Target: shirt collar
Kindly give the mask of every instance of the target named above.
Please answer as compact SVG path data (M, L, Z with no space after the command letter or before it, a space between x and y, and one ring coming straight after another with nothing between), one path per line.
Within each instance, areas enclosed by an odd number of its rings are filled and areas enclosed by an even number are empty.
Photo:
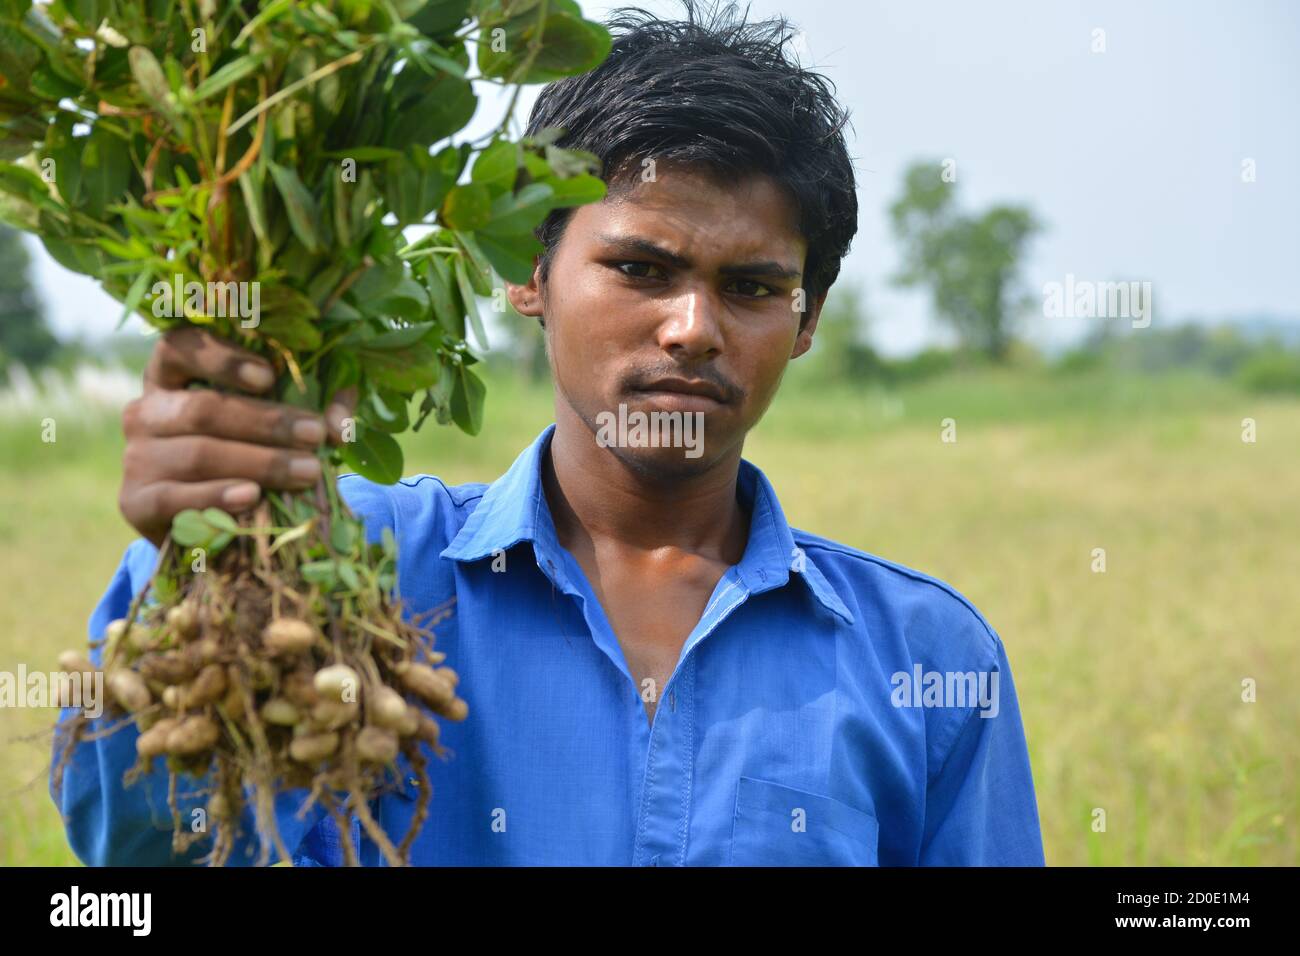
M441 557L464 562L478 560L527 540L548 554L560 546L544 491L541 472L542 459L556 426L551 422L517 458L508 471L486 488L482 500L450 543L441 553ZM809 555L797 546L771 483L757 466L742 457L738 475L738 496L751 513L749 540L736 571L751 594L761 593L788 584L792 571L798 572L821 605L850 625L854 623L853 616Z

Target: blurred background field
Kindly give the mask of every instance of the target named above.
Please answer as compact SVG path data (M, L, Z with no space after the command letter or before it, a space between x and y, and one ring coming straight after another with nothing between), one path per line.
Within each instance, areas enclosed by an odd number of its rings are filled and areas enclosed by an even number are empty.
M965 594L988 618L1008 647L1026 724L1049 864L1296 864L1300 781L1297 622L1300 618L1300 397L1257 391L1193 365L1141 373L1077 356L1049 362L1024 351L996 365L949 354L931 362L942 370L889 372L892 384L831 374L838 352L816 350L791 369L774 405L750 438L746 452L774 481L792 524L938 576ZM41 442L41 403L15 410L11 394L0 430L0 670L50 668L59 651L85 641L85 622L132 534L115 510L122 441L111 397L58 417L57 442ZM526 359L491 364L486 425L478 439L432 425L405 440L408 473L431 472L451 482L494 479L551 418L550 386L521 370ZM48 734L51 711L0 709L0 865L74 863L46 788ZM1244 678L1257 681L1258 702L1242 702ZM955 419L957 442L941 442L941 422ZM1257 442L1242 442L1242 419L1257 422ZM1094 548L1106 549L1107 572L1092 572ZM1095 807L1106 810L1106 832L1092 831Z

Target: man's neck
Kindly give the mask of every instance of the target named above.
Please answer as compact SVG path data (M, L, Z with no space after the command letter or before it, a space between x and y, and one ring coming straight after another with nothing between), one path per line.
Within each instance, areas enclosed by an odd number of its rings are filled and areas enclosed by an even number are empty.
M599 544L631 551L654 552L669 549L732 565L740 562L748 537L749 516L737 500L737 481L741 452L739 447L704 472L687 476L651 476L629 467L608 448L600 447L586 424L567 407L562 415L557 408L557 425L542 461L543 485L560 544L570 551Z

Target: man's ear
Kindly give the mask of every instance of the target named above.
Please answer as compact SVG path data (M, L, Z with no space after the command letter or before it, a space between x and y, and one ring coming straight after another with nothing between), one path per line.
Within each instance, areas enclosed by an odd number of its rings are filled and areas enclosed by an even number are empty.
M520 314L541 319L543 315L543 304L541 270L541 256L535 257L534 271L527 284L516 284L504 281L507 296L513 308Z
M808 351L811 347L813 337L821 311L827 296L827 292L823 292L810 303L806 320L798 333L790 358L795 359Z

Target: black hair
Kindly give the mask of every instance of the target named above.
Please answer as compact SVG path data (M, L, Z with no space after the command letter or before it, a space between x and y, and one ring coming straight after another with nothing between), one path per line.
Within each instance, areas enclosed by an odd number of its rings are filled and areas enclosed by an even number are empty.
M631 186L640 173L642 158L694 165L726 182L754 172L769 175L789 194L799 212L798 229L808 243L803 282L806 297L801 329L812 301L832 286L858 226L855 176L842 133L849 114L835 101L831 81L799 65L784 49L796 30L782 17L747 23L748 9L738 18L735 2L699 11L696 0L679 0L685 8L685 20L665 21L638 7L619 7L605 21L614 39L610 56L591 72L549 83L541 92L530 115L527 132L530 136L547 127L564 127L558 146L589 151L599 157L609 193ZM572 210L556 209L535 231L545 250L541 257L541 280L548 278L552 257Z

